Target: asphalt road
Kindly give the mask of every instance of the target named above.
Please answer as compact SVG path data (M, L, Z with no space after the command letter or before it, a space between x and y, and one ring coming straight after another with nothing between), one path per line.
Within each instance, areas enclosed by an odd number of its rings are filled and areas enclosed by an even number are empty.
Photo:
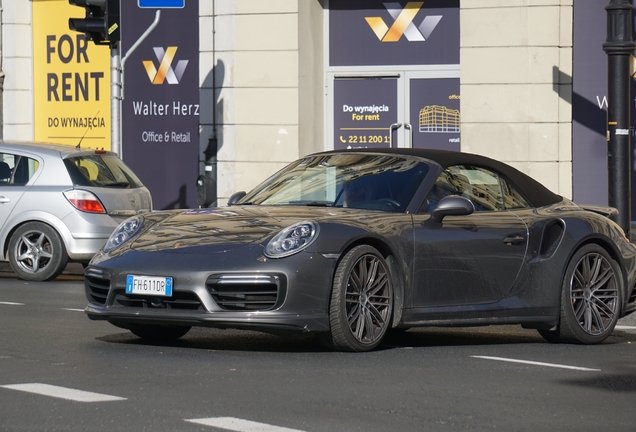
M81 281L31 283L3 277L0 281L0 430L5 431L289 431L482 431L593 430L636 431L636 327L631 316L600 346L551 345L533 331L514 326L465 329L420 329L391 335L378 351L361 354L327 352L310 337L285 338L252 332L194 329L181 340L169 346L148 344L109 323L89 321L82 311L86 303Z

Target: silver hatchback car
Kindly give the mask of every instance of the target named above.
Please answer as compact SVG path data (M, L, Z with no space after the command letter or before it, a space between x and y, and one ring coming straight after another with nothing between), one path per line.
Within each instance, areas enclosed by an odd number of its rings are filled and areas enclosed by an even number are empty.
M150 211L152 207L151 195L148 190L115 153L102 150L82 149L59 145L24 143L0 143L0 260L9 261L12 268L22 279L40 281L53 279L63 271L69 261L87 263L105 243L115 228L128 217Z

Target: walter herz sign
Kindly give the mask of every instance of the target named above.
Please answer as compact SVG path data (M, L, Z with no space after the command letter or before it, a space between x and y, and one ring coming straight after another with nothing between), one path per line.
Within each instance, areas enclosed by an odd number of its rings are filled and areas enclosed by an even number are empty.
M199 104L182 104L181 101L172 101L172 104L161 104L151 101L132 101L134 116L199 116ZM159 132L152 130L150 131L146 130L142 132L141 140L144 142L193 142L192 131L175 131L175 130Z
M126 61L122 110L122 140L123 158L152 192L154 209L196 207L196 183L199 167L199 50L198 1L187 1L184 7L171 8L175 2L155 2L121 1L122 30L122 52L126 53L155 19L156 6L162 7L158 25Z

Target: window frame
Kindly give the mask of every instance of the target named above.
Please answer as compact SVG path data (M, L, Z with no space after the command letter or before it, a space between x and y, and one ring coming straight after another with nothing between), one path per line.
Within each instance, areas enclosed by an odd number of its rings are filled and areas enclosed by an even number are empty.
M454 165L450 165L440 171L428 192L423 203L418 212L423 214L430 213L435 207L438 201L446 196L453 195L463 196L471 201L475 207L475 211L481 213L486 212L516 210L534 208L530 202L516 185L505 176L498 171L491 168L477 165L459 164ZM452 171L454 168L461 171L479 171L495 180L499 194L498 198L499 206L491 209L483 208L483 202L475 197L472 191L466 191L462 192L458 187L448 180L443 181L447 186L442 186L439 183L441 178L447 177L453 175ZM520 206L511 207L508 203L507 197L512 196L508 191L514 191L518 197L523 201ZM429 199L431 193L435 189L437 193L444 190L448 191L452 189L448 187L453 187L454 193L441 193L436 202ZM469 185L475 185L470 180L469 176L464 176ZM492 186L496 185L493 181Z

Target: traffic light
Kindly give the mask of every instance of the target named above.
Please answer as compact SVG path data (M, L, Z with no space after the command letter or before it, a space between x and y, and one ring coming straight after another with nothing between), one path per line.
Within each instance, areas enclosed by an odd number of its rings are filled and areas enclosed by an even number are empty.
M69 29L86 34L87 39L92 41L96 44L109 44L113 47L120 39L120 0L69 0L69 5L85 7L85 18L69 18Z

